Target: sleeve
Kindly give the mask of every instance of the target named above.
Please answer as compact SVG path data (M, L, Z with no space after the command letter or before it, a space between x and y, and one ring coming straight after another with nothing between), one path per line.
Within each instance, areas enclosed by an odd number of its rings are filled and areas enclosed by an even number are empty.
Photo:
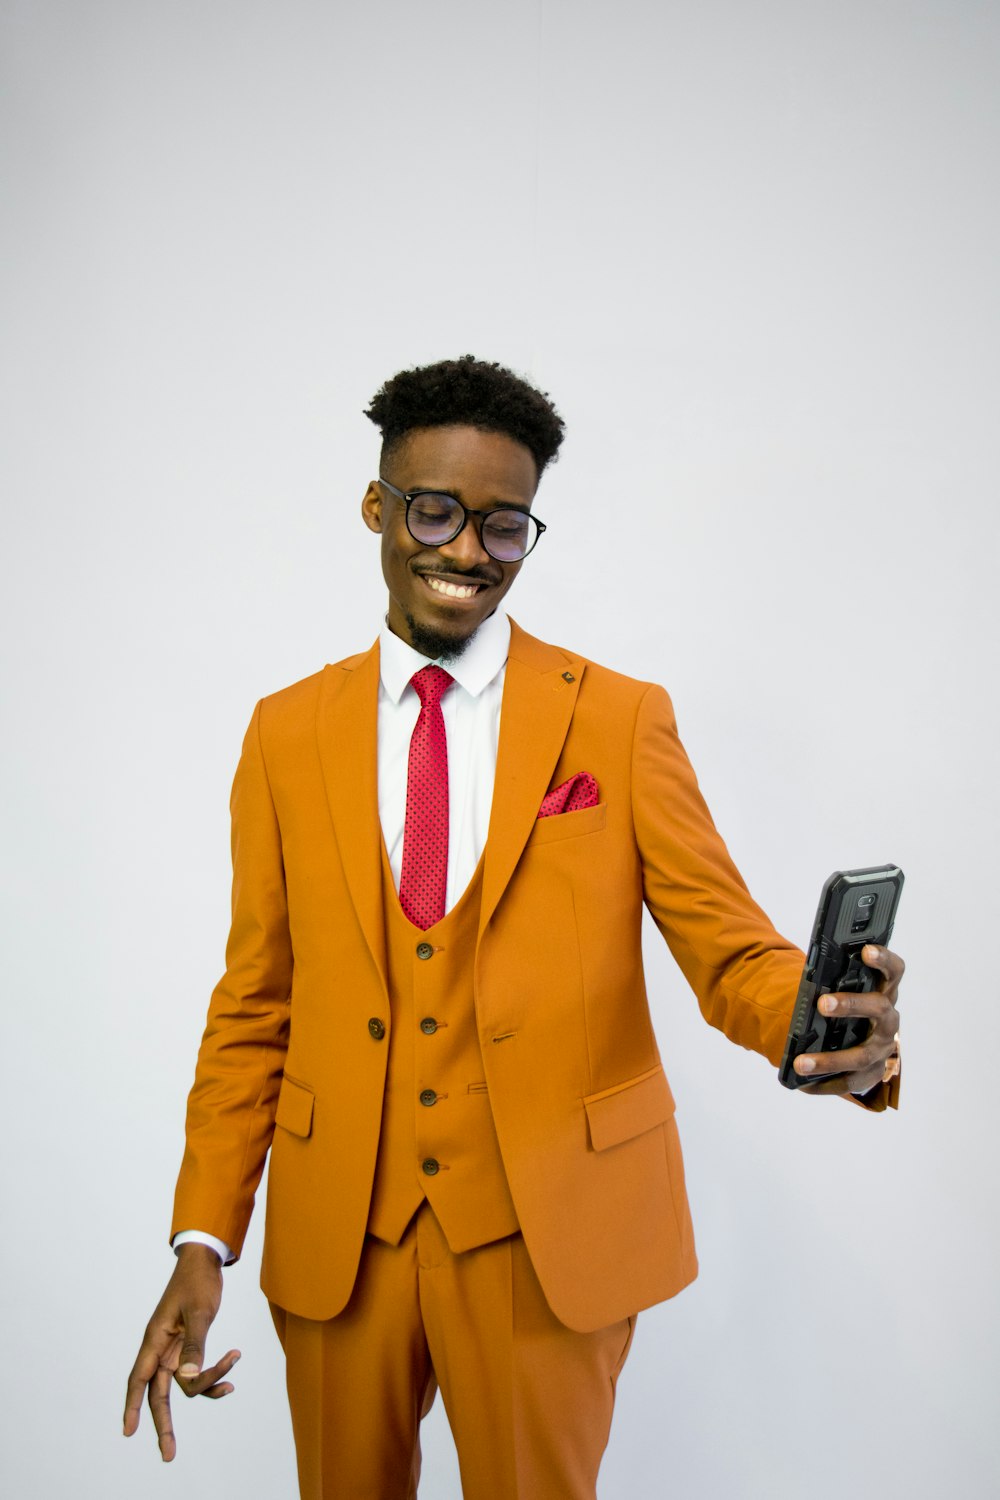
M632 762L633 818L642 861L644 900L696 996L706 1020L741 1045L763 1054L778 1066L805 956L777 932L748 890L712 820L678 735L670 699L662 687L647 688L636 719Z
M187 1109L185 1149L175 1196L172 1235L195 1226L231 1247L234 1258L239 1257L270 1142L287 1046L293 959L289 927L280 830L270 788L261 741L262 704L258 704L246 734L231 796L233 881L231 929L227 945L225 973L213 992Z
M642 699L636 721L632 761L633 817L642 863L644 901L694 992L705 1019L739 1044L763 1055L779 1067L804 961L804 952L779 934L751 896L711 818L678 735L670 698L662 688L650 685ZM854 1103L876 1112L898 1104L899 1078L862 1096L846 1096Z

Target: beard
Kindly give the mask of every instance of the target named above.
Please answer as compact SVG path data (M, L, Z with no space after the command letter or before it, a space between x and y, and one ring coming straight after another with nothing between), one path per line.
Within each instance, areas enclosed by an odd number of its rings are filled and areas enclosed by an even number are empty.
M412 615L406 615L406 621L409 629L411 644L418 652L432 660L447 662L457 660L465 650L475 632L463 637L457 637L420 623Z

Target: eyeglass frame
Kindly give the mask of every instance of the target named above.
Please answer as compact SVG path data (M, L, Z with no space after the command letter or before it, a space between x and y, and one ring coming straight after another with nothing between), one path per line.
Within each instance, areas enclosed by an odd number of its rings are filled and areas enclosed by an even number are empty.
M407 530L413 540L425 546L435 547L446 545L457 538L468 523L470 517L476 517L480 542L487 554L494 560L507 565L523 562L531 553L547 527L534 513L522 507L513 505L498 505L484 511L471 510L456 496L445 491L430 489L420 489L405 493L380 475L378 482L405 503L405 519ZM491 515L510 510L517 511L535 523L536 531L531 545L521 557L512 559L497 558L489 549L483 537L482 525ZM436 543L428 542L414 534L409 524L410 505L414 500L426 495L438 495L450 500L460 507L463 514L462 521L452 535Z

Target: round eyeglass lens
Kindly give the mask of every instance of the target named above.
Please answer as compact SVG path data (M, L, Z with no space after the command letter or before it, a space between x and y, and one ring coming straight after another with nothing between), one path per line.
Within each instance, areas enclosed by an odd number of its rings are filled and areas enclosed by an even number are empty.
M531 545L532 522L529 516L515 509L491 513L483 523L482 536L484 547L495 559L503 561L516 561L525 556Z
M410 503L407 518L409 528L416 539L435 545L449 540L460 530L464 516L463 508L453 497L427 493L416 496Z

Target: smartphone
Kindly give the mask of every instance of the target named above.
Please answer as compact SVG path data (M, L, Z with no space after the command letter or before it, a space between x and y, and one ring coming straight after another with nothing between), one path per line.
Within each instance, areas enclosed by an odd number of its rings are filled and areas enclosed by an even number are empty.
M894 864L832 873L823 886L779 1073L780 1083L793 1089L816 1080L794 1072L794 1059L803 1053L834 1052L862 1044L869 1034L869 1019L826 1017L816 1008L820 995L833 992L864 992L876 988L883 976L863 963L860 954L866 944L887 945L892 932L904 879L902 870Z

